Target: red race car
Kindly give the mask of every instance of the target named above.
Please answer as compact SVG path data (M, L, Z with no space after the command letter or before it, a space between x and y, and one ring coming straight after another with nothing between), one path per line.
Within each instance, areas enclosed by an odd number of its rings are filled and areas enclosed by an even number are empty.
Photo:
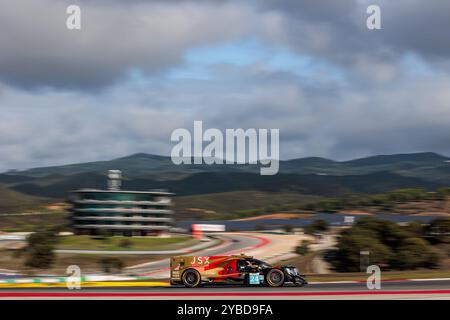
M251 256L241 255L232 255L230 256L177 256L171 258L171 268L170 283L173 285L182 284L188 287L196 287L206 283L227 283L249 285L266 285L274 287L279 287L286 283L292 283L301 286L307 283L304 275L301 275L295 266L272 266Z

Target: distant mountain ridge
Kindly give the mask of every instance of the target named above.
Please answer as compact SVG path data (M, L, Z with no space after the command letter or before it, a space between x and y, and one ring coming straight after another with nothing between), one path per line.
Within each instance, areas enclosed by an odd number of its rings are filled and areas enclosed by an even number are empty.
M226 173L204 172L192 175L179 180L173 180L159 181L148 178L127 179L123 181L123 188L129 190L167 189L181 196L211 193L250 190L255 190L269 192L296 192L304 194L328 196L337 196L349 193L377 193L395 189L421 187L432 190L442 186L441 184L410 177L403 177L393 173L385 172L373 173L366 175L333 176L313 175L281 174L270 176L263 176L253 173ZM67 192L73 190L81 188L91 188L104 189L106 185L105 177L96 173L81 173L83 174L72 175L53 183L40 185L35 183L24 183L11 187L15 190L26 194L52 198L63 198L67 196Z
M337 161L316 157L303 158L280 161L280 173L274 176L259 176L259 165L173 165L171 157L141 153L131 155L111 160L37 168L21 171L0 174L0 185L19 192L35 196L57 198L64 198L68 191L80 188L106 188L105 174L111 169L123 170L124 180L124 188L134 190L145 190L157 188L165 188L180 195L187 195L244 190L256 190L272 192L295 192L331 196L349 193L374 193L387 191L398 188L421 187L431 190L450 185L450 158L430 152L406 154L381 155L346 161Z
M405 162L414 162L433 163L437 163L449 160L449 158L439 154L431 152L424 152L420 153L403 154L383 155L379 155L362 158L346 161L344 163L355 165L379 165L396 163Z
M204 164L178 165L173 164L170 157L143 153L138 153L106 161L100 161L45 167L39 167L21 171L9 172L0 174L0 180L15 179L11 176L21 176L38 178L53 174L70 175L89 172L96 172L100 174L104 174L111 169L123 170L124 175L131 177L143 176L157 176L163 173L173 173L177 172L185 174L203 172L259 172L259 165L208 165ZM444 161L450 161L450 158L431 152L421 153L380 155L345 161L336 161L319 157L308 157L280 161L280 173L315 174L332 174L336 175L359 174L366 174L371 172L390 171L392 167L397 170L430 166L437 167L450 165ZM382 169L378 166L389 166Z

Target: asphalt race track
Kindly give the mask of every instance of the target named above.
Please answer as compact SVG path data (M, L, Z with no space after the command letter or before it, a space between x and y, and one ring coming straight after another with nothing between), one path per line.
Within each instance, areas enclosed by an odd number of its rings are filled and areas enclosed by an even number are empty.
M134 287L82 288L78 290L71 290L63 288L5 288L0 290L0 299L129 299L133 300L140 299L163 299L186 300L190 299L201 300L211 299L250 300L275 299L285 300L302 299L344 299L348 300L365 299L450 299L450 280L422 280L418 281L389 281L383 282L380 290L368 290L365 283L312 283L303 287L287 286L279 288L255 287L245 287L233 285L213 286L206 286L199 288L189 289L181 286L173 287Z

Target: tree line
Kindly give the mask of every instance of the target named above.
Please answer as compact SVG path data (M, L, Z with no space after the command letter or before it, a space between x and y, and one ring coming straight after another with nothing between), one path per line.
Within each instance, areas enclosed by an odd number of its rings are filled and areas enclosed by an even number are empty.
M330 261L337 271L344 272L355 272L360 271L361 251L369 251L370 264L378 265L384 270L408 270L420 268L437 268L444 257L449 255L448 246L441 246L450 243L450 218L437 218L427 225L423 225L416 221L404 226L390 221L381 220L371 217L365 217L360 219L350 228L343 231L338 238L337 248L331 256Z
M379 194L372 195L358 194L352 194L337 198L326 199L308 203L302 206L302 209L310 211L319 211L332 212L347 209L355 209L365 207L379 207L386 210L391 208L398 203L410 201L426 201L430 200L439 201L445 200L450 194L450 187L439 188L436 192L429 192L421 188L415 188L399 189Z

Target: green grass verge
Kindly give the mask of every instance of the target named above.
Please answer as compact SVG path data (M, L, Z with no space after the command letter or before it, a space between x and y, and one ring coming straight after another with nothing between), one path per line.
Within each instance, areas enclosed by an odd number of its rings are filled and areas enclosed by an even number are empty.
M110 251L119 250L171 250L193 245L198 241L189 236L167 237L169 238L154 237L147 237L143 238L118 236L102 238L98 237L83 235L76 235L74 236L67 236L61 237L56 249L67 249L90 250L112 250Z
M179 219L205 219L209 220L242 218L251 216L281 212L288 210L297 209L305 204L322 199L320 196L306 195L295 192L272 192L250 191L233 191L228 192L176 197L174 201L177 209L177 215Z
M34 212L30 214L1 215L0 216L0 231L11 232L31 232L35 231L39 227L49 227L58 226L62 228L61 232L62 231L70 231L69 222L68 218L70 213L64 212L46 212L42 210L36 213Z

